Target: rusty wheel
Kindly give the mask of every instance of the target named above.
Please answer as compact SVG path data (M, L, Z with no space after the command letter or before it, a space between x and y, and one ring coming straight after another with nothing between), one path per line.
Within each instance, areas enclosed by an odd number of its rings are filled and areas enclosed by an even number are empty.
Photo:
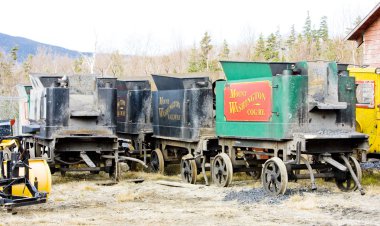
M180 165L181 169L181 173L182 181L186 182L187 183L194 184L196 183L197 171L197 167L196 163L194 159L188 159L194 157L190 154L189 154L182 157Z
M347 191L356 190L357 188L357 186L352 178L352 177L349 171L343 173L346 175L343 178L339 177L340 178L335 178L335 181L338 187L341 191ZM354 157L350 156L349 158L349 162L351 166L359 181L360 183L362 179L362 171L360 165L356 159Z
M223 187L227 187L232 181L233 173L233 169L231 161L228 155L224 153L221 153L215 156L212 166L212 177L214 184L215 182L217 186Z
M265 163L262 170L262 183L265 190L269 193L275 195L284 194L286 190L288 181L288 176L285 164L284 163L281 159L277 157L273 157L265 162Z
M164 160L162 152L160 149L156 149L151 152L150 161L150 166L152 171L154 172L163 174L164 172Z

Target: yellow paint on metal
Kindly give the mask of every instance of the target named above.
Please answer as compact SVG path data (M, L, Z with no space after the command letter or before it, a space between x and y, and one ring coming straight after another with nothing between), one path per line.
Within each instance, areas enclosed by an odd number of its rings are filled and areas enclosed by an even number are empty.
M369 142L370 148L368 153L380 153L380 89L380 75L376 73L376 68L349 68L350 76L354 76L356 81L357 87L356 94L357 98L357 102L359 102L360 96L364 95L360 91L367 92L367 97L369 92L370 88L374 83L374 100L372 104L363 104L357 103L356 110L356 130L359 132L364 133L369 135ZM358 89L359 85L364 83L371 84L371 85L367 87L367 91L365 91Z
M38 185L38 191L42 191L46 192L50 195L52 181L50 169L46 161L47 160L39 159L30 159L28 160L29 164L29 167L32 169L29 169L29 181L33 184L37 179ZM11 194L15 195L28 196L30 197L31 195L27 189L24 189L25 186L21 184L22 185L14 186Z
M36 181L38 185L38 191L43 191L49 194L51 191L51 187L52 181L50 169L45 159L29 159L28 164L30 168L29 171L29 180L33 186ZM30 193L25 184L21 184L12 186L12 195L20 196L24 196L33 197ZM16 139L5 139L0 141L0 151L4 151L7 149L11 149L16 147L20 147L20 142ZM25 176L25 167L19 167L19 176ZM4 171L5 176L7 174L5 167ZM8 161L4 161L4 166L6 166L6 162ZM0 190L4 190L1 186Z
M34 183L37 179L38 185L38 191L43 192L41 191L46 192L50 195L51 189L52 181L50 169L45 159L29 159L28 162L30 168L29 171L29 180L33 186L35 184ZM20 184L12 187L12 195L32 197L32 196L29 191L26 187L25 184ZM25 168L20 166L19 171L19 175L24 177L25 173ZM3 189L1 188L0 188L1 191Z
M15 139L3 139L2 141L1 139L0 146L0 151L13 146L19 146L19 142Z

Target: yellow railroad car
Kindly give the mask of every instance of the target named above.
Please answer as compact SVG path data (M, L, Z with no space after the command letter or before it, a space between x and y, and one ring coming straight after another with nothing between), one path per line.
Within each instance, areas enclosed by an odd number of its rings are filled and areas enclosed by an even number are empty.
M356 130L359 132L364 133L369 135L369 146L368 157L375 157L380 158L380 68L349 68L350 76L354 76L356 81Z

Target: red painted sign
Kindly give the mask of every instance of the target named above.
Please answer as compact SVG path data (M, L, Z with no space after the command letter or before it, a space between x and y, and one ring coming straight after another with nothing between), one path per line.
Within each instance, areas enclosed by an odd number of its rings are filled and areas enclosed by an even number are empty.
M226 84L224 91L224 114L227 121L270 121L272 113L272 88L269 81L259 81L261 82L256 82L236 83Z

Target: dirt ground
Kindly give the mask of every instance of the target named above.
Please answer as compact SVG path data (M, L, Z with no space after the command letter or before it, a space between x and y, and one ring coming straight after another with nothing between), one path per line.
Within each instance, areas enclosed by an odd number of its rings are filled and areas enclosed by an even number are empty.
M240 179L233 182L232 187L222 188L202 185L201 176L199 185L186 185L182 187L174 187L162 185L162 181L171 181L179 185L180 175L166 176L142 173L129 173L120 183L110 186L103 185L108 179L106 175L88 175L68 174L65 178L53 175L53 190L47 203L34 206L18 208L16 214L0 212L1 224L6 225L130 225L292 225L379 225L380 219L380 187L367 185L365 197L356 192L343 193L337 190L332 182L328 183L321 180L317 183L318 191L314 192L308 189L308 180L298 183L289 183L290 188L284 197L268 197L263 191L259 182L248 181ZM144 178L145 182L136 184L127 180L133 178Z

